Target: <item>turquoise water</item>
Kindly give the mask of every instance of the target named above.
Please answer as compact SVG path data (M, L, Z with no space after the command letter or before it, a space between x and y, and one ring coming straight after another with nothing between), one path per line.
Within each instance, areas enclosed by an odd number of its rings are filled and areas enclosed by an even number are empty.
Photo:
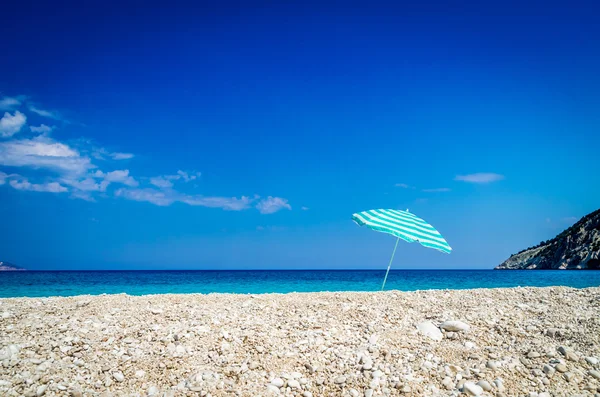
M87 294L106 294L125 293L133 295L171 293L274 293L328 291L376 291L380 289L385 270L299 270L295 271L72 271L40 272L0 272L0 297L24 297L69 296ZM482 270L391 270L385 289L395 289L404 291L434 289L460 289L528 286L567 286L581 288L600 285L600 271L504 271Z

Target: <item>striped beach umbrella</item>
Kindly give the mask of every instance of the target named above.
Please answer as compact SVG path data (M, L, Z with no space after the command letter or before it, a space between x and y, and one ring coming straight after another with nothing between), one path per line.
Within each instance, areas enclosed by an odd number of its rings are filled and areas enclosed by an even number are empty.
M406 211L390 209L376 209L352 214L353 221L359 225L365 225L373 230L394 235L397 239L385 276L382 287L383 291L392 262L400 239L410 242L418 241L422 246L435 249L445 253L450 253L452 249L439 232L432 226L420 218L406 210Z

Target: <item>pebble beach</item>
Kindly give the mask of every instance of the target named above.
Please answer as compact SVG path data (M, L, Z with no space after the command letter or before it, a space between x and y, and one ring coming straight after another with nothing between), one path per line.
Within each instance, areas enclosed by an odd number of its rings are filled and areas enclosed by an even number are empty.
M525 396L529 397L586 396L600 397L600 288L551 287L460 290L268 294L248 295L223 294L115 295L0 299L0 396L327 396Z

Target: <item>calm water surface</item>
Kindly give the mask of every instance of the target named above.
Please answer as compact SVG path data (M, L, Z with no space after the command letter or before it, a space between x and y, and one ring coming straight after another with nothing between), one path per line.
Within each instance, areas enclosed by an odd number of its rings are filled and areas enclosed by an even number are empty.
M380 289L385 270L299 270L295 271L102 271L0 272L0 297L36 297L126 293L132 295L174 293L270 293L336 291L376 291ZM528 286L566 286L578 288L600 286L600 271L504 271L482 270L391 270L385 288L407 291L433 289L459 289Z

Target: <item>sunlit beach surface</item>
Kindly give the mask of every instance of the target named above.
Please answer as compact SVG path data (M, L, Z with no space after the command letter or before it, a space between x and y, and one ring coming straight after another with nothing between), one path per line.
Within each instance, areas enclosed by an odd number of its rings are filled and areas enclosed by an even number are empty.
M54 298L0 298L0 396L68 395L73 396L381 396L456 396L460 394L487 396L550 396L597 395L600 391L600 288L577 289L562 287L552 287L372 293L366 292L264 294L259 295L207 294L129 296L124 294Z

